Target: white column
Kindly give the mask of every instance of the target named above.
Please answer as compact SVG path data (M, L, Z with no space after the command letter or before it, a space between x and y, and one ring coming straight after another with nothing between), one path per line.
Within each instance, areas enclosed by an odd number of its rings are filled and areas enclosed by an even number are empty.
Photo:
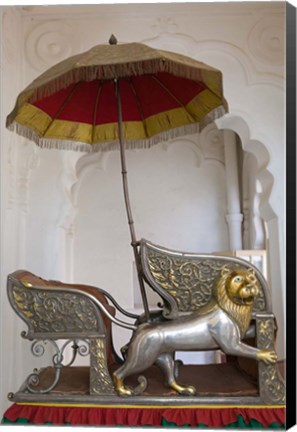
M224 144L225 162L226 180L227 202L227 211L226 218L229 230L229 246L231 250L238 250L242 249L242 228L243 216L241 212L240 203L239 181L238 174L238 164L236 142L236 136L234 132L230 130L224 130Z

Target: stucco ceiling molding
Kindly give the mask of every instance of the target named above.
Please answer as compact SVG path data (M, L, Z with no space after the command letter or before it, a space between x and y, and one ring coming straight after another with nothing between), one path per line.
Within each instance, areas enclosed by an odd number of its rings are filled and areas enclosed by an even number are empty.
M153 38L143 40L141 42L153 47L178 52L204 62L208 63L212 66L221 70L228 76L227 61L222 65L222 55L229 56L239 64L242 72L242 76L247 86L262 85L271 85L283 88L284 84L283 68L280 68L277 63L273 68L271 62L264 67L259 68L249 51L242 48L233 43L226 41L215 39L201 40L197 40L192 36L179 33L173 34L164 32ZM211 53L212 62L208 61ZM218 56L215 55L217 52Z
M173 17L169 16L162 16L157 18L155 22L151 25L151 29L152 29L154 33L159 34L165 32L165 33L174 34L178 31L179 27L176 21Z
M285 57L284 55L285 37L284 19L282 17L275 16L271 17L262 17L251 30L248 36L248 46L251 53L256 58L265 64L266 62L270 65L283 65Z
M71 25L60 20L54 21L45 21L32 28L28 33L25 39L25 51L27 60L32 67L38 71L42 71L72 55L79 51L80 45L75 28Z
M271 63L266 70L259 70L246 51L234 44L228 42L215 40L210 41L198 42L197 45L196 57L202 59L205 52L207 55L212 51L217 51L221 56L222 52L226 55L231 56L240 66L247 86L264 85L271 85L283 88L284 82L284 78L280 72L276 71L272 72ZM220 64L211 66L214 66L220 68Z

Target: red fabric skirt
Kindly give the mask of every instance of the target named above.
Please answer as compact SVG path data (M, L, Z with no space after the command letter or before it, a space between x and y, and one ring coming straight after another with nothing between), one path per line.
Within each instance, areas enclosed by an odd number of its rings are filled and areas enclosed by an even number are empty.
M93 405L89 406L69 405L46 405L15 403L5 412L4 417L13 422L21 418L27 419L32 424L42 424L49 422L55 425L69 424L74 425L99 425L112 426L116 425L133 426L141 426L148 425L157 427L161 425L163 418L167 422L172 422L178 426L187 425L194 427L200 424L204 424L210 427L222 427L228 424L236 422L240 415L247 425L252 418L262 424L265 428L274 422L281 426L285 423L285 407L281 406L241 407L206 407L202 406L192 407L163 407L157 406L129 407L125 406L113 407L107 407Z

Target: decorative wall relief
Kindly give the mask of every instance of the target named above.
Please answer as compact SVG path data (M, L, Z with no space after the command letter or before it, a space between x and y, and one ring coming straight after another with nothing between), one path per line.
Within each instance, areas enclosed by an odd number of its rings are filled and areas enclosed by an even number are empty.
M223 131L218 130L215 124L211 124L203 130L200 136L201 147L204 155L205 159L213 159L220 162L224 163L224 144Z
M168 17L164 16L163 17L159 17L151 27L153 31L157 34L164 33L176 33L178 29L178 25L172 17Z
M75 32L74 26L68 24L63 21L58 20L56 21L47 21L42 23L31 29L26 38L25 43L25 51L27 59L31 66L38 71L42 71L51 66L80 51L79 34Z
M254 56L263 63L267 63L271 65L283 65L285 59L284 55L285 37L284 21L282 17L264 17L253 27L248 37L248 46L251 53Z

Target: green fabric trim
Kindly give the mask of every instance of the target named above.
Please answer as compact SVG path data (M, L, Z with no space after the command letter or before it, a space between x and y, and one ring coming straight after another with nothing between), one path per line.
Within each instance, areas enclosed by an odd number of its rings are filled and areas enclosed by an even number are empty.
M23 418L19 418L15 421L12 421L4 417L1 422L1 424L33 424L27 419ZM52 425L52 422L47 421L41 424L45 425ZM71 423L67 422L66 421L65 426L71 426Z
M11 421L8 419L4 417L1 422L1 424L29 424L29 420L24 418L19 418L15 421Z
M259 422L258 421L254 419L250 419L249 423L247 424L244 422L243 417L239 415L238 418L237 422L232 423L228 425L224 426L224 428L235 428L250 429L248 428L254 429L258 429L265 430L273 428L274 429L285 429L285 425L281 425L281 426L276 422L271 423L269 426L265 427Z
M261 423L253 419L250 420L248 424L245 423L243 417L239 415L237 421L224 426L219 428L234 429L258 429L262 430L273 429L285 429L285 424L279 426L277 422L272 422L269 426L265 427L262 426ZM19 418L15 421L11 421L4 417L1 422L1 424L30 424L29 420L24 418ZM186 424L179 426L172 422L169 422L162 418L161 425L162 426L170 428L182 427L189 428L189 424ZM201 423L196 426L196 428L208 429L208 425ZM45 422L44 425L52 425L52 422ZM71 425L68 421L65 425ZM123 425L119 425L123 427Z
M271 429L285 429L285 424L281 425L281 426L276 422L271 423L269 426L265 427L259 422L253 419L250 420L248 424L245 423L243 417L239 415L237 421L221 427L219 428L234 429L258 429L265 430L273 428ZM175 423L166 421L165 419L162 419L161 425L165 427L171 427L173 428L178 426ZM209 427L205 424L201 423L196 426L196 428L208 429L207 428ZM190 427L188 423L177 427L186 427L184 428Z

